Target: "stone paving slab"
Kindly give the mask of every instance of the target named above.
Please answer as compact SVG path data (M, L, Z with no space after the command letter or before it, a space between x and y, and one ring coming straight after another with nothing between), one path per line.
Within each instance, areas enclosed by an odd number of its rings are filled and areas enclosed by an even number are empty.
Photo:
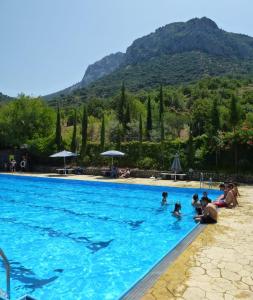
M176 260L167 270L141 300L164 300L168 299L203 300L212 300L253 299L253 195L253 187L242 187L239 200L240 206L235 209L224 209L220 210L219 219L217 224L208 226L197 238Z

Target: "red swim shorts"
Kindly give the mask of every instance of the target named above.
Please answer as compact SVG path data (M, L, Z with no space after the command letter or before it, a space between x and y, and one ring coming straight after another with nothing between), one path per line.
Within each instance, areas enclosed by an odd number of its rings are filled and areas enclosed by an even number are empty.
M227 207L227 203L223 201L217 201L212 203L218 207Z

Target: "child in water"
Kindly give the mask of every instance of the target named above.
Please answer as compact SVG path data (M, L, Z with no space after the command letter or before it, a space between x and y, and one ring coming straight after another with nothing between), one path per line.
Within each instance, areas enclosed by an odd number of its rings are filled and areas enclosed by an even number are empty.
M167 201L168 193L167 192L163 192L162 195L162 199L161 204L162 206L167 205Z
M176 203L174 208L174 212L173 210L172 215L178 218L182 217L181 216L181 204L180 203Z

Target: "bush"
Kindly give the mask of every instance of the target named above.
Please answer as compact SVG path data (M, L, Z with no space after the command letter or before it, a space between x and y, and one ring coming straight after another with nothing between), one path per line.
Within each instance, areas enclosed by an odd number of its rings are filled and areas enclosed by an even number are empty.
M137 167L141 169L155 169L157 168L157 164L155 160L149 157L145 157L144 159L138 161L137 163Z

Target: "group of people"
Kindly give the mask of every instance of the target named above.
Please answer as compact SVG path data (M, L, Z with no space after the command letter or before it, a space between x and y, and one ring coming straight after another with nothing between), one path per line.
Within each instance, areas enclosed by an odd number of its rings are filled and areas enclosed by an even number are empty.
M112 166L110 170L110 177L113 178L119 178L117 177L124 178L128 178L130 177L130 173L131 173L129 168L125 169L119 169L115 166Z
M192 205L196 212L196 216L194 217L195 221L199 221L200 223L207 224L216 223L218 218L218 213L217 208L220 207L234 208L239 204L237 199L240 195L238 189L237 183L230 183L226 184L222 183L219 186L220 190L224 193L214 201L209 198L207 192L203 192L202 198L201 196L200 200L198 194L194 194L192 198ZM181 203L176 201L172 215L178 218L182 216L181 211ZM168 193L163 191L161 205L163 206L168 204L167 201Z
M16 158L11 158L9 162L10 163L6 162L4 163L4 167L5 171L9 171L13 173L16 172L17 168L17 163L15 159ZM19 164L21 172L25 172L27 168L27 161L25 157L23 157Z

